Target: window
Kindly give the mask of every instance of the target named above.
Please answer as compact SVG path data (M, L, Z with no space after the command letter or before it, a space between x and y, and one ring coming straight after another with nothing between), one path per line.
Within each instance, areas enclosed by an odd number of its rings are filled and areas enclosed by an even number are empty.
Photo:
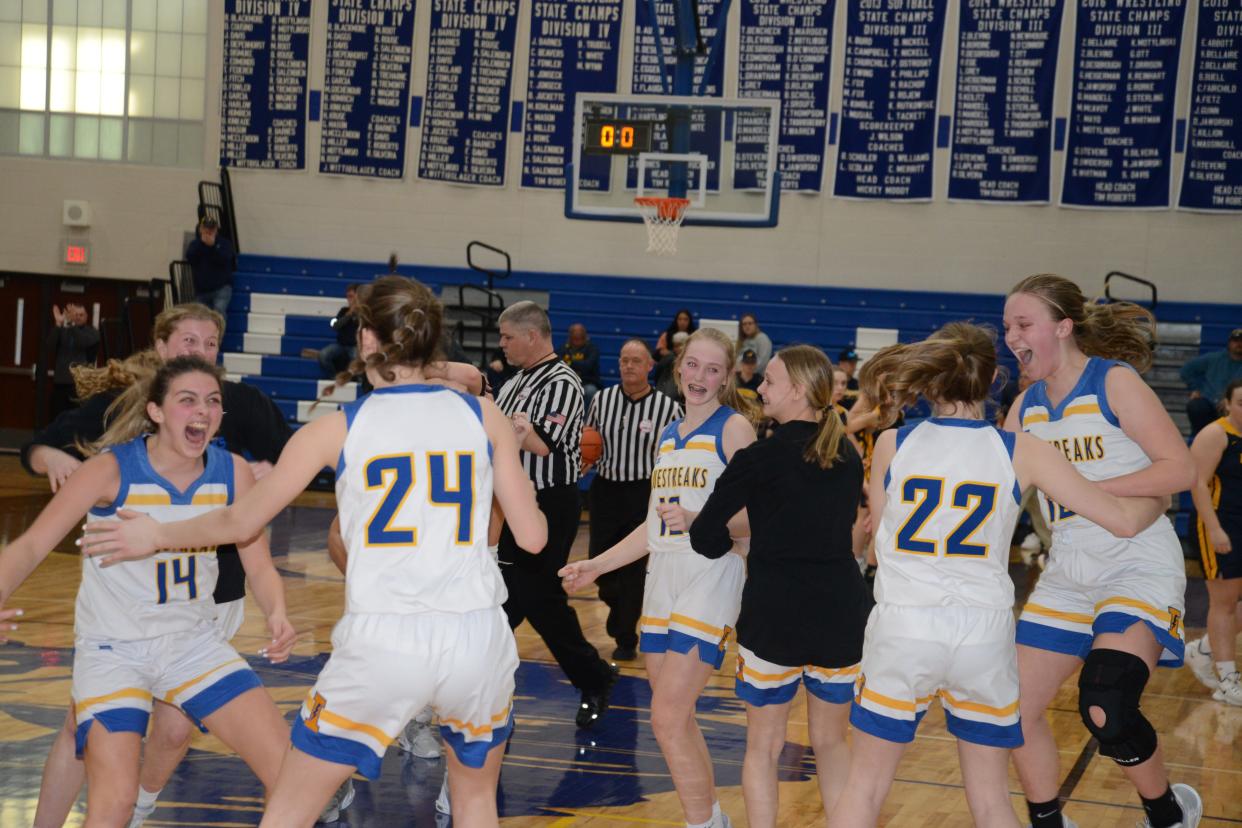
M208 0L0 0L0 153L197 167L202 164Z

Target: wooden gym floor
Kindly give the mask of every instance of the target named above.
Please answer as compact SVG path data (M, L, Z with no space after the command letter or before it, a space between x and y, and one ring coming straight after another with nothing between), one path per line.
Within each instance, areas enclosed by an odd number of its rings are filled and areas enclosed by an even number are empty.
M572 722L577 698L535 633L525 624L516 632L523 662L517 678L517 728L502 770L500 801L504 826L566 826L681 825L680 810L650 728L650 698L641 662L623 663L611 710L593 731L577 731ZM81 566L71 540L62 543L8 605L26 609L21 628L0 652L0 828L27 826L32 822L43 761L69 702L74 600ZM248 600L246 624L233 643L253 663L280 708L291 718L330 650L330 630L342 611L341 579L324 554L324 535L333 513L332 496L311 493L283 513L273 525L272 550L287 589L290 616L301 635L292 663L272 668L254 655L266 638L258 609ZM1158 729L1173 778L1196 786L1207 804L1203 826L1242 825L1242 709L1216 703L1187 670L1159 670L1144 697L1144 711ZM200 736L165 792L148 826L241 826L258 824L262 792L251 774L214 739ZM1142 816L1136 796L1112 761L1101 758L1079 722L1073 681L1061 690L1049 714L1060 746L1067 812L1084 828L1135 824ZM943 714L934 706L900 768L882 818L888 826L960 826L969 824L953 740L945 731ZM354 826L435 825L433 802L441 781L442 761L416 759L392 749L379 782L356 781L358 797L340 824ZM732 654L699 704L699 718L713 756L722 805L739 828L746 824L740 784L745 735L745 710L732 693ZM823 825L802 704L795 703L781 774L781 825ZM26 476L13 456L0 456L0 542L15 538L49 500L45 482ZM604 632L605 608L591 592L573 599L587 635L606 656L614 646ZM1187 619L1188 637L1201 635L1205 609L1203 582L1191 579ZM1028 594L1036 576L1019 563L1010 566L1021 596ZM1015 775L1009 783L1020 818L1026 815ZM574 554L585 554L585 525ZM82 825L80 804L68 825Z

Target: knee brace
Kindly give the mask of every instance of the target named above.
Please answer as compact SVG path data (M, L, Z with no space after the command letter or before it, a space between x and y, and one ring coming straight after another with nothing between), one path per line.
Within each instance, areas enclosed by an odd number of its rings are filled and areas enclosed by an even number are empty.
M1149 759L1157 749L1157 736L1154 729L1140 711L1140 698L1150 675L1149 667L1137 656L1117 650L1099 649L1090 651L1081 671L1079 681L1079 711L1085 726L1099 742L1101 754L1124 766L1137 765ZM1097 725L1089 712L1093 706L1102 711L1105 719L1103 725Z

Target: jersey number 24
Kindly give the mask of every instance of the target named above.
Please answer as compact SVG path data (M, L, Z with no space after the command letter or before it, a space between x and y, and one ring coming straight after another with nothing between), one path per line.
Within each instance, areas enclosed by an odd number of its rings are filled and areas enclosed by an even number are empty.
M364 465L365 481L368 490L384 489L383 497L366 526L366 546L415 546L419 540L417 526L402 527L393 523L415 484L415 455L407 453L374 457ZM452 488L448 487L446 468L449 461L447 453L433 452L426 455L426 469L428 484L428 499L431 505L457 509L457 523L455 541L457 545L469 545L473 543L472 532L474 461L473 452L455 452L457 485Z
M943 554L948 557L986 557L989 550L987 544L970 543L971 537L994 511L998 485L975 482L962 482L955 487L948 504L950 508L964 511L965 515L944 541ZM925 555L937 555L940 551L938 541L919 537L919 532L935 512L942 507L944 483L942 478L922 477L909 477L902 483L901 490L902 502L917 504L897 533L896 550L903 552Z

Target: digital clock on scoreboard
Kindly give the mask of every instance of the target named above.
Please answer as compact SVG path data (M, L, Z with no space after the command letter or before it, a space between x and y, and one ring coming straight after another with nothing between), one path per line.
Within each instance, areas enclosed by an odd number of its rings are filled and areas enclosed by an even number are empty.
M647 121L588 118L585 122L585 152L592 154L636 154L651 151L653 122Z

